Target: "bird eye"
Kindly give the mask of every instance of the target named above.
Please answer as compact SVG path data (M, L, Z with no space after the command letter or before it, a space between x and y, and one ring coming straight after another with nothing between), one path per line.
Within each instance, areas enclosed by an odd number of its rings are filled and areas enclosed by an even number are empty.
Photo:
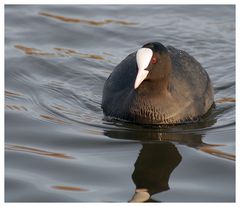
M158 58L154 57L152 59L152 64L156 64L157 63L157 59Z

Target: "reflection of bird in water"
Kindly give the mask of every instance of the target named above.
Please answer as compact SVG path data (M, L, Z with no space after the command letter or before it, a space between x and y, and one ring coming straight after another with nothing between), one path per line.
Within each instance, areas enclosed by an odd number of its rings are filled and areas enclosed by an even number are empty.
M144 202L148 201L153 202L151 198L153 194L165 191L169 189L169 179L172 172L179 164L181 161L181 156L174 144L175 142L179 145L185 145L215 156L227 159L234 160L235 156L216 149L215 148L223 145L215 144L208 144L202 141L202 137L205 131L201 130L197 131L195 126L188 125L184 125L176 127L172 127L169 129L158 129L137 127L137 129L132 127L130 128L126 124L127 128L118 128L106 129L104 133L107 136L111 138L119 139L138 140L143 146L135 163L135 168L132 177L134 184L135 182L136 188L135 193L130 201L131 202ZM214 121L212 123L208 122L207 126L203 124L202 125L198 124L198 127L208 127L212 125Z
M181 161L181 156L178 151L176 147L172 143L168 142L162 142L164 143L152 144L144 144L142 149L135 164L135 169L132 175L132 178L136 186L136 190L135 194L130 202L138 202L148 200L152 194L159 193L169 189L168 181L169 183L169 178L172 172Z

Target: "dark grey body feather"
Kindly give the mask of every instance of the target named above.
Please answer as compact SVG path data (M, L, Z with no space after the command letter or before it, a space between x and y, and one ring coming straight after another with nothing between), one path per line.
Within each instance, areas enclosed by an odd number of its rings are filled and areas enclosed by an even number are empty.
M133 53L126 57L120 64L116 66L104 85L102 101L102 106L105 116L137 123L152 124L170 124L181 123L195 120L202 116L210 109L214 102L212 84L206 71L202 67L199 62L187 53L183 51L175 49L174 47L169 46L167 47L172 63L172 70L169 79L167 93L161 91L161 88L153 88L149 91L140 91L134 89L134 83L138 70L136 60L136 53Z

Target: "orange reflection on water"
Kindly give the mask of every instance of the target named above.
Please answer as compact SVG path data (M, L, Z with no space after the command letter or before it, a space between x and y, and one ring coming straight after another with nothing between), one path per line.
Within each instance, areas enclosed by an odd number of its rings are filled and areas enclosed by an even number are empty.
M79 188L81 187L67 186L52 186L52 188L60 190L71 191L80 191L84 192L85 191L89 191L87 189Z
M6 90L5 89L5 93L6 97L15 97L18 96L16 97L23 96L22 94L10 91Z
M39 50L39 49L27 47L20 45L15 45L15 49L16 48L24 52L25 54L30 55L35 55L48 56L52 56L56 55L54 53L50 53Z
M79 55L83 58L89 58L93 59L102 60L104 59L102 56L94 54L82 54L76 51L71 49L59 48L54 48L54 50L55 50L59 53L60 51L60 54L63 54L71 56L72 55Z
M106 24L113 23L123 25L133 25L137 24L137 23L125 21L123 20L119 20L107 19L102 21L88 20L81 19L75 18L71 18L58 15L52 14L45 12L40 12L39 15L48 17L59 20L64 22L73 23L82 23L91 25L96 26L101 26Z
M41 56L54 57L65 57L78 56L82 58L87 58L99 60L103 60L106 59L102 56L94 54L83 54L76 51L72 49L60 48L53 48L54 51L50 52L46 52L39 49L27 47L22 45L15 45L15 47L23 52L27 55Z
M66 123L64 121L57 118L53 116L47 115L40 115L40 117L44 119L50 121L52 121L62 124Z
M24 111L28 111L27 108L23 107L25 106L10 105L7 104L4 106L8 109L13 110Z
M66 154L60 153L51 152L43 150L42 150L35 148L23 146L17 145L11 145L7 144L6 146L6 150L16 151L25 152L41 155L51 157L65 159L74 159L73 157L65 155Z
M231 160L235 161L235 155L233 154L227 153L220 150L214 149L214 147L221 146L226 146L224 145L204 145L206 146L199 147L199 150L206 153L216 156Z
M80 54L74 50L70 49L62 48L54 48L55 51L69 55L71 55Z
M229 97L225 97L227 98L223 98L215 101L217 103L221 103L232 102L236 102L235 98Z
M101 56L93 54L86 54L81 57L86 58L88 58L100 60L101 60L105 59Z

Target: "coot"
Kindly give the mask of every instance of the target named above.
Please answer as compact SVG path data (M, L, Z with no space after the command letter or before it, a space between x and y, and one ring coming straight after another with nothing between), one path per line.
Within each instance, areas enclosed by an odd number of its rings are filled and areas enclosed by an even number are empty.
M198 121L204 114L206 114L214 103L213 90L212 84L208 75L199 62L186 52L175 48L171 46L165 46L157 42L153 42L144 45L144 46L128 56L119 64L115 68L106 81L104 86L101 106L106 117L113 119L117 119L142 124L174 124L192 122Z

